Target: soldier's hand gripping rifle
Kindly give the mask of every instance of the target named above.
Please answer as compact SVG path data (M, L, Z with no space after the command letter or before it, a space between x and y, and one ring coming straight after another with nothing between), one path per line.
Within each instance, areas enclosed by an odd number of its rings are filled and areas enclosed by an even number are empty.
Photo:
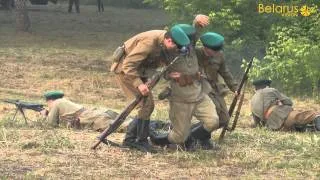
M103 131L99 137L99 139L92 147L92 149L96 149L97 146L102 142L106 141L106 137L108 136L118 129L123 122L124 122L126 118L131 112L140 102L144 97L142 94L139 94L122 112L118 115L113 123L107 128ZM166 66L158 73L154 76L152 77L151 81L147 83L149 90L151 90L158 82L164 74L168 69L171 66L181 57L179 56L178 56L175 58Z
M219 137L219 142L222 142L223 139L225 134L228 129L228 126L234 110L238 101L238 97L236 95L233 99L233 100L229 108L229 110L228 112L230 117L227 122L223 128L221 133ZM243 86L245 83L248 77L249 70L251 69L253 61L253 58L252 58L248 65L242 78L237 90L237 93L240 94Z
M27 123L27 119L24 112L24 109L28 109L39 112L43 110L44 109L44 105L36 103L28 102L21 101L16 99L5 99L1 101L8 103L13 104L16 106L16 110L12 120L15 120L17 113L19 112L23 115L26 125Z

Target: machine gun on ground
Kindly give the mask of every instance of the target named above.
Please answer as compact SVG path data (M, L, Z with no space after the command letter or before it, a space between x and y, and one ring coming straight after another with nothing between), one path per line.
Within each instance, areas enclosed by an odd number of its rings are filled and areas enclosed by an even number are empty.
M3 99L2 101L7 103L14 104L16 106L16 110L12 120L15 120L16 118L17 113L19 112L23 115L26 125L27 123L27 119L24 112L24 109L28 109L39 112L43 110L44 109L44 105L36 103L28 102L21 101L17 99Z

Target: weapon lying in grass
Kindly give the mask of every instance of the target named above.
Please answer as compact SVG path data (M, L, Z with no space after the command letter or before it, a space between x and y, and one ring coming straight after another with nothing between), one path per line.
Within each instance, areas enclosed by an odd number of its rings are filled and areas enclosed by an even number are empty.
M230 119L232 116L234 110L236 106L238 101L238 97L236 96L235 96L229 108L229 112L228 112L230 117L229 119L223 128L221 133L219 137L219 142L223 142L222 141L227 130L231 130L228 127L230 120ZM248 78L248 74L250 69L251 69L253 61L253 58L252 58L248 65L242 78L237 90L238 95L239 94L243 91L241 91L245 83Z
M106 137L108 136L118 129L121 124L123 123L126 118L131 112L140 102L144 97L143 95L139 94L123 111L119 114L112 124L108 128L103 131L99 137L99 141L96 142L92 147L92 149L96 149L101 142L107 142ZM147 83L149 90L150 90L157 84L160 79L168 69L170 67L181 57L179 56L178 56L175 58L166 66L158 73L152 78L150 82Z
M16 118L17 113L19 112L23 115L26 125L27 123L27 119L24 112L24 109L27 109L39 112L43 110L44 109L44 105L36 103L28 102L21 101L17 99L3 99L2 101L7 103L14 104L16 106L16 110L12 120L15 120Z

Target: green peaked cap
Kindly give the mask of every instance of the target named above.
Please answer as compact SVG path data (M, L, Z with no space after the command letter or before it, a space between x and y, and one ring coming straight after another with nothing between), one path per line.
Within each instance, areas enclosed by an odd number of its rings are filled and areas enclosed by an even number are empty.
M65 94L61 91L49 91L45 93L44 96L47 100L51 99L55 100L53 99L58 99L63 97L64 95Z
M190 41L188 37L184 31L177 25L173 26L170 30L171 36L174 42L178 45L182 46L186 46L190 44Z
M204 46L215 50L218 50L222 48L224 41L224 37L221 35L217 33L213 32L208 32L204 34L200 37L200 39L201 41Z
M258 79L260 80L256 80L251 83L255 86L265 86L263 85L267 86L270 86L272 82L271 80L267 79Z
M196 33L196 29L191 25L187 24L177 24L177 26L181 28L185 33L188 37L189 36L192 35Z

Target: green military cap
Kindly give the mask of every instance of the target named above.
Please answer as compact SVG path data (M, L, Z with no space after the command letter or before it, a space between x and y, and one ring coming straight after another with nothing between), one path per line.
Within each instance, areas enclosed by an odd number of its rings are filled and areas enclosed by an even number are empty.
M255 80L251 83L255 86L270 86L272 82L271 80L267 79L261 79L257 80Z
M64 94L62 91L49 91L45 93L44 96L46 99L47 100L53 100L61 98L65 95Z
M217 51L222 49L224 41L224 37L221 35L217 33L213 32L208 32L204 34L200 37L200 39L201 41L204 46L214 50Z
M191 36L195 34L196 33L196 29L191 25L187 24L177 24L177 26L181 28L185 33L187 36Z
M184 31L177 25L173 26L170 30L170 33L173 40L178 46L186 46L190 44L190 41L188 37Z

